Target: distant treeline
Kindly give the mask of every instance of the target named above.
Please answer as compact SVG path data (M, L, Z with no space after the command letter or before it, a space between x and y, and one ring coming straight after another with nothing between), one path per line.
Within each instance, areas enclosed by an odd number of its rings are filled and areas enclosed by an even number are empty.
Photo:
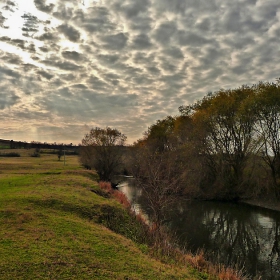
M72 143L68 144L60 143L48 143L44 142L44 143L36 141L28 142L17 141L0 139L0 148L15 149L34 149L32 148L39 149L45 149L62 150L62 149L70 151L77 151L78 153L79 146L73 145Z
M214 199L234 199L270 196L280 198L280 84L278 80L276 83L262 82L252 86L242 86L236 89L222 90L208 94L203 98L192 104L179 107L179 116L168 116L152 125L144 134L143 138L134 143L134 148L127 166L135 177L139 179L140 184L154 190L159 184L166 194L174 192L199 198Z

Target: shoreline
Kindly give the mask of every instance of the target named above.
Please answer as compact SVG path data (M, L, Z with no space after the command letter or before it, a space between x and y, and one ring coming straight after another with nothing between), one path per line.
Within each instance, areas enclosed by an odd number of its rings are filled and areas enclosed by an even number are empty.
M269 210L274 211L280 212L280 200L278 200L271 198L266 198L262 199L258 198L243 198L236 200L224 200L210 199L188 198L190 197L184 199L190 201L194 200L201 201L215 201L235 203L245 204L249 206L252 206L261 208Z
M280 212L280 201L273 200L269 200L251 199L243 199L245 200L240 200L239 203L241 203L245 204L262 208L274 211Z

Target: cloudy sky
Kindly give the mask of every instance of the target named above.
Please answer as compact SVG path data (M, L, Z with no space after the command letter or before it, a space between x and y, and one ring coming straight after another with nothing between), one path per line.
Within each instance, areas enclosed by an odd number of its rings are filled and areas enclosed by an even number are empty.
M264 81L273 81L280 76L280 0L94 0L0 0L0 138L27 141L39 141L73 143L78 144L91 127L103 127L108 126L117 128L127 135L129 144L141 137L143 132L155 121L169 115L178 115L178 107L195 101L211 91Z

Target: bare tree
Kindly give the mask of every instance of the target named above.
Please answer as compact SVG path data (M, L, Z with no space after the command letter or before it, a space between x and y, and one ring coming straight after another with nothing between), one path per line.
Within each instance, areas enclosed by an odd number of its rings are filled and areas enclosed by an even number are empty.
M176 197L183 189L186 180L187 170L184 165L185 162L183 161L179 152L175 151L170 151L161 153L154 151L154 147L150 147L148 145L136 148L135 146L134 150L131 171L136 181L137 186L143 190L147 199L149 207L151 211L151 216L150 218L154 225L155 229L159 229L163 225L166 218L165 216L166 210L174 201Z

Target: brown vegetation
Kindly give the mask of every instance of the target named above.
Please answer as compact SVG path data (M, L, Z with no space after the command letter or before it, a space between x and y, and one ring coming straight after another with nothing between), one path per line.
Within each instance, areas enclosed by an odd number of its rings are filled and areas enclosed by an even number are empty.
M169 116L150 126L144 137L135 143L132 152L131 160L128 165L130 171L142 185L146 182L150 186L149 189L161 188L161 194L166 193L166 184L169 188L168 192L187 195L193 198L228 200L237 200L247 198L273 196L278 199L280 195L280 83L261 83L251 86L243 86L239 88L230 90L221 90L213 94L209 94L192 105L182 106L179 109L181 115L173 117ZM157 188L154 183L155 173L151 170L157 170L156 178Z
M167 229L155 223L151 223L147 227L147 223L141 214L136 214L131 208L130 203L125 195L117 190L112 189L110 182L99 181L99 186L102 190L109 194L122 204L127 210L130 215L138 222L137 225L142 227L142 231L136 231L142 235L142 239L149 245L149 254L153 257L158 259L165 263L177 263L175 265L190 266L203 273L207 273L207 279L236 280L243 280L247 279L242 271L220 265L215 265L208 261L206 259L202 250L197 253L198 254L187 253L177 247L175 240L166 230Z

